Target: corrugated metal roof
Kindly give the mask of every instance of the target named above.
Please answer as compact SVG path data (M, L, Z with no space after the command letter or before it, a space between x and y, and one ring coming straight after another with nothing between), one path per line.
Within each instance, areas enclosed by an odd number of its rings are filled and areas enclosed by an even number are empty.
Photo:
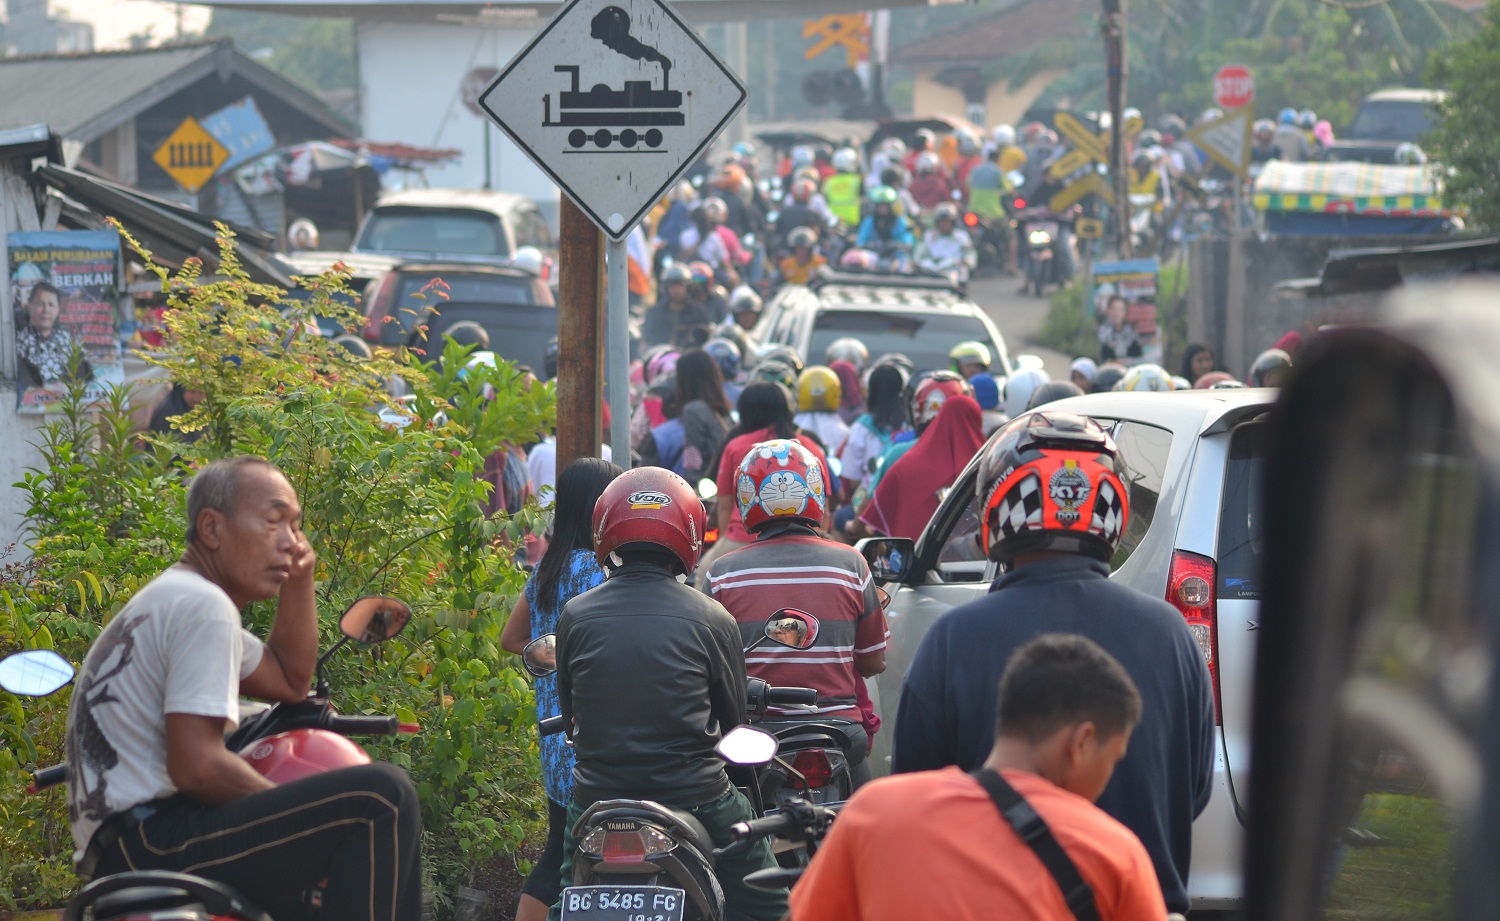
M45 122L59 136L88 142L143 111L214 66L213 57L223 43L217 40L143 50L80 54L27 55L0 59L0 129Z

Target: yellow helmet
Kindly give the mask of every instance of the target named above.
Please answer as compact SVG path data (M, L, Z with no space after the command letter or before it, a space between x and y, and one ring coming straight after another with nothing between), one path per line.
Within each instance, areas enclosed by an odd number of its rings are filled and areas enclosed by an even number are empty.
M842 386L838 375L827 366L810 366L804 370L798 378L798 408L801 412L824 411L836 411L840 406L842 395Z

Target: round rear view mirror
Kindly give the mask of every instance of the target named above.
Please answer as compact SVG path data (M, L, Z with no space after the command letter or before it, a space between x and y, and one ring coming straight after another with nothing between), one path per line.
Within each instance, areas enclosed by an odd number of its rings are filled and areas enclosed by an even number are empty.
M556 672L556 635L550 633L539 637L528 644L523 650L522 657L525 668L535 677L546 677Z
M11 654L0 661L0 687L13 694L21 696L40 697L54 693L71 682L75 673L71 663L52 650L29 650Z
M778 749L777 739L770 733L760 729L742 725L726 733L715 748L720 757L732 764L747 766L756 766L768 763L775 757Z
M785 607L768 619L765 628L765 636L772 641L791 648L800 649L807 649L814 645L818 634L819 624L814 616L805 612Z
M340 629L343 634L364 645L374 645L385 641L399 634L409 623L412 611L401 599L385 596L367 596L354 602L340 619Z

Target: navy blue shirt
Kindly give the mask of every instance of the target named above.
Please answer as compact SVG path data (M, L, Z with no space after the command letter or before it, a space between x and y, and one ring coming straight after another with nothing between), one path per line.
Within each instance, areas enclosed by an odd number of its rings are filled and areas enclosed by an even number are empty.
M1185 886L1190 864L1192 822L1209 803L1216 736L1211 682L1203 658L1182 616L1167 603L1108 580L1109 564L1071 555L1045 559L1020 567L998 579L987 596L943 613L923 639L905 679L893 739L893 770L902 773L955 765L971 771L981 767L993 746L999 679L1012 651L1041 634L1055 632L1080 634L1095 641L1120 661L1139 689L1143 703L1143 718L1098 805L1137 834L1152 858L1169 911L1186 912L1190 906Z

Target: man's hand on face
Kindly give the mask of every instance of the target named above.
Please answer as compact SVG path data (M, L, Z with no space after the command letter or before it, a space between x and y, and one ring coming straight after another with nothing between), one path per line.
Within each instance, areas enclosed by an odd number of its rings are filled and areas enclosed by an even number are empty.
M299 530L295 536L295 541L292 553L292 564L283 591L289 586L305 587L307 583L311 581L316 568L316 553L313 549L305 534Z

